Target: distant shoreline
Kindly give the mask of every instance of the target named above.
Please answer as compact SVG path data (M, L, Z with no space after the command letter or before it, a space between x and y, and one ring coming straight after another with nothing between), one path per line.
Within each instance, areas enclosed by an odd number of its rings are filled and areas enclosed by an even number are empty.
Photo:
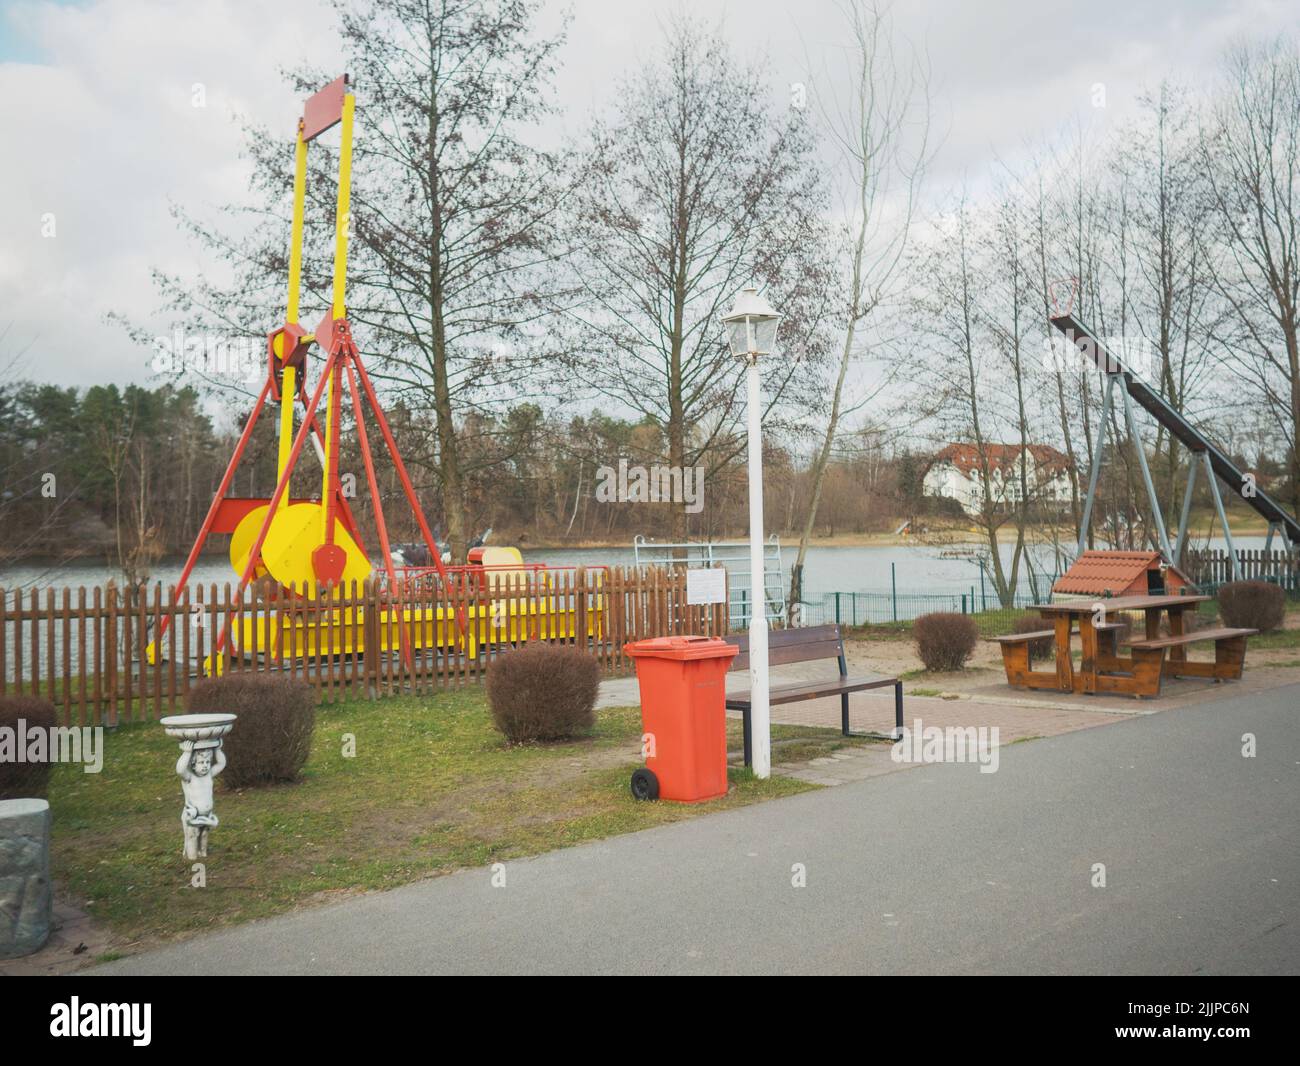
M812 548L910 547L931 551L948 547L979 546L986 544L986 537L980 530L968 529L933 530L927 534L897 535L890 533L848 533L813 537L808 544ZM526 558L530 552L578 552L586 550L633 550L631 540L589 540L518 542L504 536L494 537L492 544L518 546ZM15 567L51 567L96 564L112 567L113 563L100 552L86 552L74 555L32 556L9 558L0 553L0 570ZM1267 535L1265 524L1254 529L1250 523L1233 521L1234 533L1242 537L1257 537ZM1032 529L1028 543L1039 548L1051 547L1045 530ZM154 565L182 564L186 556L180 552L160 557ZM779 539L784 550L797 551L799 536L782 534ZM1072 550L1074 535L1063 530L1057 534L1062 549ZM999 543L1006 544L1015 542L1015 529L1004 529L999 532ZM744 542L747 538L739 536L719 538L712 543ZM1193 535L1193 547L1203 541L1203 535ZM667 544L669 540L654 538L649 543ZM222 553L218 550L208 554L214 557Z

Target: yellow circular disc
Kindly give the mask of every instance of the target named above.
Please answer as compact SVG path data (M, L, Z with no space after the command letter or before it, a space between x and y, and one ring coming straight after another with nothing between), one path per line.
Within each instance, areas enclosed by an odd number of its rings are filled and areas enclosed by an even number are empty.
M301 592L305 586L308 597L314 597L317 583L312 561L312 553L325 539L323 533L324 513L320 504L305 502L278 507L262 547L261 558L270 574L283 585ZM335 518L334 541L345 553L346 561L339 585L345 588L351 581L362 582L372 571L371 563L341 523ZM242 562L246 566L248 554L265 517L266 510L264 506L254 510L240 523L232 537L232 560L242 575L235 553L237 539L242 545ZM251 524L251 533L245 540L240 536Z
M241 578L247 565L248 555L258 535L267 510L267 505L262 505L249 512L238 524L232 534L229 549L229 554L232 567ZM259 579L266 576L266 568L259 564L255 571L254 577Z

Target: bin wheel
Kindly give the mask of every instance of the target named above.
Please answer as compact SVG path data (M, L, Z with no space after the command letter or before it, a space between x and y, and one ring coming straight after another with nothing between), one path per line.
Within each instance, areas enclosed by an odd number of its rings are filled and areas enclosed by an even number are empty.
M635 770L631 777L631 793L636 800L656 800L659 795L659 785L656 775L648 769L643 768Z

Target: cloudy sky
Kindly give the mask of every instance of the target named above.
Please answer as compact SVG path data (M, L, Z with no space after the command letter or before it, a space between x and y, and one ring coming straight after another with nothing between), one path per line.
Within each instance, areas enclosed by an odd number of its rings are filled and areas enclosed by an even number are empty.
M19 377L76 384L149 380L151 354L103 319L112 310L162 333L150 269L193 274L208 265L175 229L168 206L178 203L201 215L240 196L247 178L235 116L244 115L282 130L288 148L301 104L286 89L278 71L307 54L322 66L338 65L327 7L318 0L0 0L0 315L0 368L21 351ZM1136 95L1166 73L1198 85L1211 77L1223 46L1237 35L1271 33L1300 24L1300 0L979 0L897 0L893 9L898 30L928 52L937 83L936 120L946 137L930 179L932 196L965 183L977 191L997 160L1014 161L1029 145L1078 120L1100 130L1131 115ZM681 0L576 0L548 7L544 29L554 27L566 8L573 16L557 87L564 116L548 137L578 133L591 110L605 105L620 74L642 57ZM807 57L831 57L843 35L836 0L690 0L690 11L721 22L743 52L767 55L775 103L788 102L791 83L807 78ZM1097 84L1105 86L1105 107L1092 106ZM203 85L206 107L194 107L195 85Z

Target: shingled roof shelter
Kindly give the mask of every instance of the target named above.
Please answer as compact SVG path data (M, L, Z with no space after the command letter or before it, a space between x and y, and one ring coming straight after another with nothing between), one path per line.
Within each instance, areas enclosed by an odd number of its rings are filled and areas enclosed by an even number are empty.
M1165 565L1157 551L1123 551L1089 550L1083 552L1070 568L1057 580L1052 589L1053 600L1081 597L1109 598L1129 595L1178 594L1184 590L1195 591L1195 587L1177 567Z

